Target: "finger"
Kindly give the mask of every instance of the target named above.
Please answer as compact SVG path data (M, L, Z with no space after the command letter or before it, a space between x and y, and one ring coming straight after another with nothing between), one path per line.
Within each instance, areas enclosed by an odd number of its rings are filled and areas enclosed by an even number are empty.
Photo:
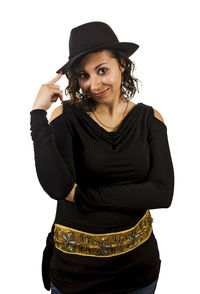
M60 90L60 86L56 85L51 85L53 84L47 86L55 93L60 93L60 95L59 95L62 102L63 100L63 90ZM58 91L60 92L57 92Z
M62 91L58 90L56 90L54 89L53 93L51 95L52 98L57 97L61 97L61 99L63 99L63 95Z
M55 97L54 95L53 99L52 97L50 101L53 102L57 102L57 101L59 98L62 102L63 100L63 98L59 96Z
M47 83L48 84L53 84L59 80L62 76L62 72L60 73L54 78Z
M61 90L58 88L50 87L50 91L53 95L54 93L57 94L62 94L63 96L63 90Z
M59 89L60 91L60 86L58 85L52 84L48 84L48 87L52 89Z
M50 98L51 100L51 102L57 102L57 101L59 98L62 102L63 100L63 98L62 97L58 95L55 95Z

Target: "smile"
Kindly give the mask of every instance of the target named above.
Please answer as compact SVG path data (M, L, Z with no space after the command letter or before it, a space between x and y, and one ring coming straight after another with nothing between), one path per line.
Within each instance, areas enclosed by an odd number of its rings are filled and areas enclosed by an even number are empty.
M103 92L98 93L94 93L93 95L98 97L99 96L104 96L107 92L109 89L109 88Z

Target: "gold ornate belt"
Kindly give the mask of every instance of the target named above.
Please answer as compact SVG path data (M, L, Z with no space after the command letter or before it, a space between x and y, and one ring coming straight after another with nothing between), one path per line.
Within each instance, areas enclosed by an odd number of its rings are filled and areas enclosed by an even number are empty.
M101 234L96 234L85 232L68 227L55 223L54 230L54 237L55 247L65 253L72 254L97 257L110 257L118 255L123 254L136 248L146 241L150 236L152 232L152 226L153 218L152 218L149 210L147 210L145 214L135 226L127 230L122 231L118 232Z

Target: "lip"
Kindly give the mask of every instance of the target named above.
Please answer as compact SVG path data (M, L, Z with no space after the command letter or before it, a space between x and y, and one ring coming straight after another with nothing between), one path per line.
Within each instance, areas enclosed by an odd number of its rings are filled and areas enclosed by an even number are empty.
M103 92L102 92L95 94L95 93L92 95L99 97L100 96L104 96L107 92L109 89L109 88Z

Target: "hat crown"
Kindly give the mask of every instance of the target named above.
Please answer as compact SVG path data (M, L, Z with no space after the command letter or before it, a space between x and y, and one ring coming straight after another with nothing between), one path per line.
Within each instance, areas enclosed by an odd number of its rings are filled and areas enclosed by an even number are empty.
M79 26L72 29L70 34L69 45L69 54L70 52L69 60L73 58L75 56L80 53L105 44L105 46L111 44L115 43L119 43L119 41L117 37L110 26L103 22L100 22L96 21L94 22L90 22Z
M140 46L136 44L131 42L120 42L111 27L107 24L103 22L97 21L92 21L94 22L89 22L78 26L72 29L70 33L69 44L69 53L68 62L58 70L55 72L58 73L61 71L66 74L75 61L79 58L90 52L99 51L105 49L110 49L110 50L114 49L118 50L123 53L128 57L132 55Z

